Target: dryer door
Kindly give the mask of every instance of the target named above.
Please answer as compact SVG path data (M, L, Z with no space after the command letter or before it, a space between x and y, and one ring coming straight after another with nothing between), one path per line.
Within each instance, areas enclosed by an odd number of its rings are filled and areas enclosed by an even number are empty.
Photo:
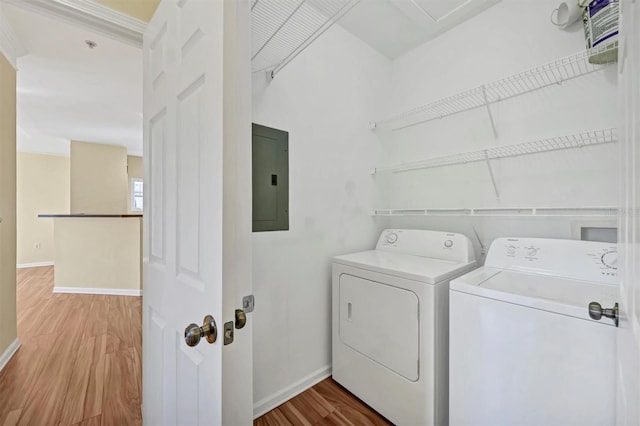
M340 277L339 299L340 303L340 338L343 343L365 356L411 381L417 381L419 377L419 302L416 294L408 290L342 273Z

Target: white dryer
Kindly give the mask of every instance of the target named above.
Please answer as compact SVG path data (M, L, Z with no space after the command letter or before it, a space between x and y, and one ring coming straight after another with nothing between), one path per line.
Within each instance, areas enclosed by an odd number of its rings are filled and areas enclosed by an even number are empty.
M578 241L525 238L501 238L494 241L489 250L485 266L451 282L450 303L450 420L451 426L468 425L486 426L505 425L531 426L548 425L615 425L615 318L600 317L597 302L603 308L614 308L618 296L617 257L617 244Z
M332 266L333 296L333 378L339 383L396 425L446 425L448 400L448 288L450 280L473 269L476 265L472 244L466 236L459 234L421 230L391 229L383 231L374 250L334 257Z

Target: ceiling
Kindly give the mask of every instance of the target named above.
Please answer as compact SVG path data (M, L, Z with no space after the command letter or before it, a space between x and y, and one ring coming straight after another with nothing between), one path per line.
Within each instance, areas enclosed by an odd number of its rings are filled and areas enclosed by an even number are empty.
M140 49L78 27L8 4L2 4L3 11L29 54L18 59L18 150L58 154L69 154L69 140L76 140L126 146L131 155L142 155L142 53ZM88 47L84 40L91 40L97 44L93 50Z
M362 0L340 20L338 24L390 59L394 59L414 48L432 39L499 2L501 0Z
M18 60L18 150L69 155L69 140L77 140L126 146L131 155L142 155L142 53L140 49L86 29L3 2L0 7L29 53ZM341 26L392 60L431 39L498 2L500 0L362 0L338 22ZM90 40L96 43L94 50L88 47L84 40Z

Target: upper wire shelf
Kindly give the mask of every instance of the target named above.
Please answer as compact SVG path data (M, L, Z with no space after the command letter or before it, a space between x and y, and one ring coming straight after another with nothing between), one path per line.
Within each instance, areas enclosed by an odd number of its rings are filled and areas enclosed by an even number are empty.
M385 172L391 172L396 173L424 169L491 160L561 150L612 143L617 141L617 128L612 128L604 129L563 136L556 137L510 145L495 147L476 151L466 152L396 165L376 168L372 173Z
M482 107L553 85L601 70L613 63L599 64L593 64L589 62L589 56L617 49L617 41L574 54L514 75L426 104L376 122L373 127L395 130L399 130L436 119L462 112Z
M357 4L360 0L252 0L251 6L252 22L252 72L268 71L271 77L275 75Z

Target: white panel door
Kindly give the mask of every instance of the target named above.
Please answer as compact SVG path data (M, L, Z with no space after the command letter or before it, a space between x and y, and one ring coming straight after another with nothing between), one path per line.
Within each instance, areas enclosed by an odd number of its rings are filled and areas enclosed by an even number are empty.
M638 213L640 206L640 81L638 77L640 70L640 3L629 0L620 1L621 11L621 30L620 35L618 91L622 117L619 133L622 157L621 166L621 205L619 221L620 291L620 326L618 330L617 353L617 386L616 399L617 403L616 424L620 426L640 425L640 217Z
M144 157L145 169L143 343L143 422L148 425L244 425L252 422L251 319L245 328L235 330L233 343L224 347L223 323L235 320L235 308L241 307L242 296L251 292L251 193L250 152L251 142L250 103L250 26L248 1L163 0L144 34ZM204 338L192 348L185 343L185 327L191 323L202 325L205 315L212 315L217 323L218 335L214 344Z

